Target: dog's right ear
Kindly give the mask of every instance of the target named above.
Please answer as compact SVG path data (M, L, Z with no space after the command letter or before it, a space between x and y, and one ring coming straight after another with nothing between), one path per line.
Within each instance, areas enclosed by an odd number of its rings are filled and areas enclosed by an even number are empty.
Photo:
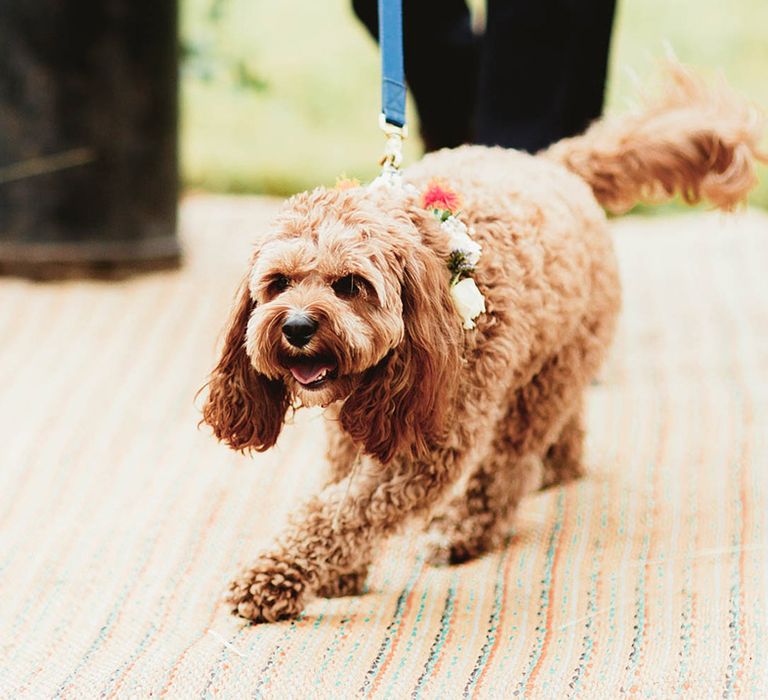
M243 451L249 450L264 451L275 444L282 428L289 402L284 383L279 380L272 380L255 370L246 352L245 341L247 325L254 307L246 281L239 292L239 299L233 311L220 359L207 384L208 394L203 410L203 421L212 427L217 438L236 450Z

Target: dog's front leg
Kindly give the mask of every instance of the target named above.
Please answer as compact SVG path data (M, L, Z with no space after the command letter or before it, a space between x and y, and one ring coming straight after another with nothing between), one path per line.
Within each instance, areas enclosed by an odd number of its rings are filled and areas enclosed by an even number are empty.
M272 551L264 554L232 584L230 598L235 613L254 622L272 621L298 616L308 599L322 591L332 589L336 581L352 572L365 570L375 544L394 532L406 519L429 509L457 474L456 459L452 452L435 456L429 463L396 460L385 466L365 458L350 485L345 481L328 486L299 511Z

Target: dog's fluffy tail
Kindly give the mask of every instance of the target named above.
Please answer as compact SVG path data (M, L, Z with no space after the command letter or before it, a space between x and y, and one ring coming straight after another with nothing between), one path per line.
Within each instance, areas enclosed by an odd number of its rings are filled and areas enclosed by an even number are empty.
M723 83L711 87L686 67L670 59L666 66L666 83L660 97L646 102L645 107L637 114L599 120L582 135L560 141L544 152L544 156L559 162L588 182L600 203L612 212L622 213L641 201L658 203L679 193L686 202L692 204L704 199L727 211L742 202L756 183L755 161L768 159L757 147L763 131L763 119L759 110L737 95Z

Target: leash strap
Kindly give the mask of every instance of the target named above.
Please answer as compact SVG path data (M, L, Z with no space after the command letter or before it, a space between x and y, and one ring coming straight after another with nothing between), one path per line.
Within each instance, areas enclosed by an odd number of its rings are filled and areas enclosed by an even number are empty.
M406 88L404 74L402 12L402 0L378 0L379 34L382 68L382 106L383 122L390 125L401 128L405 126Z
M381 55L382 77L382 110L379 116L379 125L386 137L385 151L380 161L383 169L379 181L391 183L399 182L403 151L403 139L408 135L405 123L406 91L404 72L402 15L402 0L378 0L379 26L379 39Z

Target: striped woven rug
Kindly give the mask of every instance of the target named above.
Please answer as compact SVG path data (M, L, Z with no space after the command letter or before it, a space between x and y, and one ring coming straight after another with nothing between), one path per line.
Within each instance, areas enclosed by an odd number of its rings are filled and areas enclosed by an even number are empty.
M588 479L526 499L509 545L503 551L458 568L430 568L415 534L391 542L382 550L363 597L314 601L296 622L246 627L219 601L230 576L267 544L297 500L317 487L321 477L322 414L307 413L286 430L277 449L251 460L232 453L196 427L195 392L213 363L215 343L248 255L249 240L275 209L271 200L194 196L182 205L182 234L187 253L185 269L121 281L42 284L0 279L0 696L4 698L356 698L768 697L768 216L753 211L728 221L714 214L618 220L614 226L627 295L617 345L589 400Z

